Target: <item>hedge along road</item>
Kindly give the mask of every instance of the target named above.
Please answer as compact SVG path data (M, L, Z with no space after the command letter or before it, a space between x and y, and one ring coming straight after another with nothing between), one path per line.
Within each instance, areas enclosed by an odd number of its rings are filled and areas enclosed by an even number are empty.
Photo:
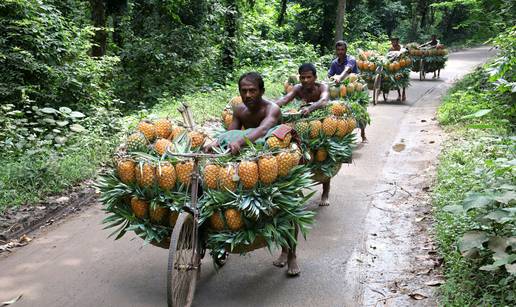
M407 100L404 104L392 102L369 107L373 124L366 129L369 143L355 150L353 164L345 165L333 180L329 207L317 208L318 193L309 204L317 213L317 222L306 241L301 240L298 250L298 259L302 272L298 278L286 278L286 268L277 268L271 265L279 250L272 255L264 248L244 256L231 255L225 267L215 273L209 256L204 258L201 278L198 282L194 306L357 306L363 304L363 271L350 269L351 255L363 247L368 230L365 220L383 171L387 161L402 125L419 120L417 108L434 114L438 104L425 105L429 95L439 97L456 78L470 71L495 53L485 46L452 53L439 80L431 80L419 81L416 73L411 74L411 85L407 92ZM39 233L29 245L0 258L0 303L24 295L14 306L166 306L166 275L168 251L152 246L142 246L143 241L130 234L116 242L107 238L111 230L102 230L101 220L105 217L99 204ZM397 94L391 91L390 100L395 99Z

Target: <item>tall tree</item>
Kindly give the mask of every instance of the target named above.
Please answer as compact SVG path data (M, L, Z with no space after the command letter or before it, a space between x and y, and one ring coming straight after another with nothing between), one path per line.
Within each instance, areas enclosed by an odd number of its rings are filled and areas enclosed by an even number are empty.
M346 0L339 0L338 2L338 6L336 19L335 40L336 41L338 41L343 39L343 27L345 19L346 7Z
M223 43L222 58L222 63L225 70L231 72L234 67L234 60L236 55L237 45L238 14L238 0L227 0L226 3L227 5L224 18L225 34L225 39Z
M106 9L104 0L89 0L91 8L91 16L95 30L95 34L93 38L93 44L91 54L95 57L100 57L104 55L106 51L107 39L107 34L105 29L106 25Z
M280 11L277 22L278 24L278 26L282 26L284 24L286 11L287 9L287 0L281 0L281 6Z

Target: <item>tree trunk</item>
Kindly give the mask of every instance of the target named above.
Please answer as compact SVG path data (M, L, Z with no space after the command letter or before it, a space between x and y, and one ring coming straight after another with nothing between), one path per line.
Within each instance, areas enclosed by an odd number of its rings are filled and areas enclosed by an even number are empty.
M95 34L93 38L93 44L91 54L94 57L100 57L105 55L107 42L107 34L105 30L106 24L106 9L104 0L89 0L92 14L91 17L94 27L96 27Z
M343 27L345 19L346 4L346 0L339 0L338 2L338 6L336 19L335 40L336 41L342 40L343 38Z
M280 13L277 20L278 26L282 26L284 24L286 11L287 7L287 0L281 0L281 8Z
M222 56L222 63L225 70L229 72L233 71L234 65L234 59L236 55L237 41L237 29L238 7L237 0L228 0L226 5L228 5L225 16L225 31L227 34L225 38Z

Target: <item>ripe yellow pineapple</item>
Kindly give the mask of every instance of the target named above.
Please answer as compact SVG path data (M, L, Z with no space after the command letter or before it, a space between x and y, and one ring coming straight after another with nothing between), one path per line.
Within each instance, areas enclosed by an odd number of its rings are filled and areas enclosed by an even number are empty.
M184 127L176 126L172 128L172 133L171 133L169 138L173 140L174 139L181 134L187 130Z
M166 148L171 145L172 145L172 142L170 140L163 138L159 138L155 143L154 148L157 153L161 156L166 152Z
M292 167L299 165L300 160L302 156L302 154L300 150L298 149L291 153L290 154L291 163Z
M233 97L230 101L230 105L233 107L237 106L237 105L242 103L243 102L241 97L240 95L238 96Z
M134 183L135 179L135 172L136 164L133 160L125 158L123 159L118 161L117 166L117 172L120 179L123 183L128 184Z
M140 132L135 132L129 136L126 143L127 143L127 151L130 152L140 151L141 152L145 151L147 146L148 142L144 134Z
M243 186L246 189L252 189L257 183L259 179L259 174L258 165L256 162L250 161L244 161L239 164L238 173L239 176Z
M164 138L167 139L170 135L172 131L172 122L169 120L165 118L161 119L159 119L154 122L155 131L156 133L156 137L160 138Z
M348 118L347 122L348 126L348 133L350 133L357 127L357 123L355 119L353 118Z
M327 150L323 148L319 148L316 152L315 156L315 160L319 162L325 161L328 155Z
M131 208L134 214L137 218L143 219L147 217L148 215L149 208L149 204L144 200L140 199L137 197L133 196L131 199Z
M170 211L167 207L157 204L153 206L151 205L149 208L149 216L152 223L160 225L164 225L168 223L169 216L169 211Z
M137 130L143 133L149 142L151 142L155 139L156 135L155 127L153 123L152 122L147 120L140 121L137 127L139 129Z
M231 208L229 209L228 209L224 212L224 216L226 220L229 229L233 231L237 231L243 228L244 226L244 222L241 214L238 210Z
M334 103L331 107L331 111L333 115L338 116L343 116L346 112L347 109L346 108L343 104L339 103Z
M278 175L278 163L276 157L272 156L265 156L260 158L259 159L258 163L259 171L259 177L261 182L265 184L269 184L275 181Z
M280 152L276 157L276 158L278 162L278 175L282 177L287 175L292 167L293 167L293 160L291 157L291 153L287 152Z
M203 145L205 138L204 134L201 133L196 131L191 131L193 132L189 132L188 135L191 141L191 147L193 148L197 148Z
M174 167L171 163L167 162L162 162L159 166L157 170L157 175L158 179L159 187L164 190L170 190L175 186L176 180L176 172Z
M322 125L322 129L325 135L329 137L333 136L335 134L337 127L337 123L335 118L333 117L328 117L324 119Z
M217 189L217 182L219 174L220 169L222 168L217 165L213 164L209 164L205 166L204 171L204 175L203 173L205 185L210 189Z
M189 185L191 180L191 177L193 169L193 161L189 160L187 161L183 161L178 163L175 167L178 181L182 184Z
M234 181L233 178L235 176L236 172L235 167L231 165L229 165L225 167L221 167L219 171L219 176L220 188L223 189L227 189L231 191L235 191L237 186L238 181Z
M170 227L174 227L177 221L179 214L179 212L170 210L169 221L169 225Z
M222 120L224 125L226 129L231 125L233 118L233 116L230 110L225 109L222 113Z
M155 180L155 166L148 162L142 162L137 166L136 173L136 180L137 184L141 187L150 187L154 184Z
M281 140L275 136L270 136L267 140L267 144L270 149L280 148L281 146Z
M337 127L335 135L338 137L344 137L348 132L348 125L346 120L344 119L338 119L337 122Z
M225 226L224 222L222 218L221 213L220 211L215 211L210 217L209 221L210 227L211 228L216 231L220 231L224 230Z
M310 122L310 138L314 138L318 137L322 126L322 123L318 120L314 120Z

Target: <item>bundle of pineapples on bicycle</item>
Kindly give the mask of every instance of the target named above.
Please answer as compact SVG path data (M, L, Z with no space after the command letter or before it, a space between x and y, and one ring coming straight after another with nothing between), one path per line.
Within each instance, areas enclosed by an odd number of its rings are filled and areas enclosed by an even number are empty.
M193 161L167 156L167 148L182 152L194 152L200 150L205 140L205 134L201 131L189 131L182 125L177 124L168 118L157 118L153 120L143 120L139 122L134 130L128 134L114 156L110 170L99 178L97 186L101 194L100 198L105 210L109 215L104 221L107 228L117 227L111 235L116 235L116 239L120 238L128 231L133 231L146 241L155 244L161 243L166 244L177 219L181 208L189 199L188 189L190 182L193 165Z
M406 53L397 51L393 52L389 52L386 56L381 55L373 51L362 51L359 56L360 60L357 61L357 66L359 67L361 76L366 80L369 88L372 89L376 76L379 75L381 79L381 89L383 92L387 92L391 90L399 89L408 87L410 79L409 77L413 61ZM380 73L379 67L383 68Z
M305 204L313 194L312 188L314 184L307 166L299 164L302 158L301 147L294 141L295 133L285 126L280 126L268 132L265 137L243 147L238 155L227 156L205 160L201 168L203 188L203 194L199 202L201 224L205 227L206 243L215 259L222 257L226 253L245 253L265 246L269 248L296 245L294 232L297 227L305 237L314 220L314 213L305 208ZM224 141L218 140L222 147L215 151L223 151ZM238 135L242 131L229 131Z
M367 112L364 106L357 102L347 98L330 101L326 107L322 109L315 110L305 117L298 113L299 108L302 106L302 102L298 101L293 102L282 109L283 115L283 122L295 129L300 138L303 150L306 154L306 158L311 171L314 175L316 181L322 182L336 175L342 163L351 163L352 150L355 137L354 130L357 126L357 119L355 118L352 106L359 110Z
M433 71L444 68L445 63L448 58L448 51L444 44L439 44L435 46L427 47L420 48L418 43L408 43L406 47L411 58L413 62L412 71L419 72L420 70L420 61L423 59L425 63L429 65L426 70L429 71Z

